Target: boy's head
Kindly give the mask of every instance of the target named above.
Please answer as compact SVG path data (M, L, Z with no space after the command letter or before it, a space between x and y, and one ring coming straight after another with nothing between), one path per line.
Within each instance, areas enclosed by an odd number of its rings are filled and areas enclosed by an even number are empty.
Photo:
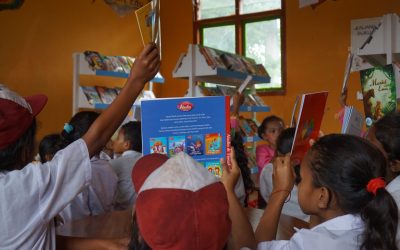
M46 136L40 141L39 148L40 161L43 163L50 161L57 152L57 151L61 149L61 146L62 138L60 134L51 134Z
M36 121L35 117L39 114L47 102L47 97L43 95L37 95L24 98L20 96L3 85L0 85L0 171L6 170L9 171L22 168L33 159L34 151L34 139L36 131Z
M128 150L133 150L137 152L142 152L141 126L141 122L137 121L132 121L125 124L119 129L118 133L117 138L113 143L113 149L114 153L118 154L122 154L124 152Z
M279 135L284 128L284 123L282 119L274 115L265 118L261 124L258 128L258 136L262 139L268 142L273 146L276 146L276 142Z
M132 171L132 180L135 190L138 194L135 205L135 220L140 231L140 235L151 249L175 250L180 249L222 249L227 242L231 227L231 222L229 218L229 208L225 189L220 181L199 163L185 153L181 152L169 159L163 154L153 154L147 155L138 160Z

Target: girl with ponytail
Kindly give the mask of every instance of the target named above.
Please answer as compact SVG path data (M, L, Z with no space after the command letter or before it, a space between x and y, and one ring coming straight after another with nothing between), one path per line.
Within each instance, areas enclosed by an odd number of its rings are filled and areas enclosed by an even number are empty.
M398 220L398 209L394 200L385 188L385 181L387 162L383 154L374 146L367 141L358 137L346 135L329 135L321 138L315 143L306 155L301 164L298 188L298 200L303 212L317 218L321 223L310 229L302 229L296 232L289 241L275 241L277 226L281 209L294 184L294 172L290 165L290 156L277 157L274 167L274 188L267 207L256 231L256 239L259 243L258 249L353 249L384 249L388 250L397 249L396 242L396 235Z

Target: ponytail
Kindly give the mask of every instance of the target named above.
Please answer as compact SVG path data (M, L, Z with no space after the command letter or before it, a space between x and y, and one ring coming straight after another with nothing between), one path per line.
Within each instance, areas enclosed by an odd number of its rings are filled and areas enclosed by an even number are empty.
M393 198L386 189L381 188L376 191L376 196L361 210L361 217L365 223L365 230L363 236L363 241L361 245L361 250L373 250L377 249L388 250L397 249L396 242L396 234L398 222L398 208Z

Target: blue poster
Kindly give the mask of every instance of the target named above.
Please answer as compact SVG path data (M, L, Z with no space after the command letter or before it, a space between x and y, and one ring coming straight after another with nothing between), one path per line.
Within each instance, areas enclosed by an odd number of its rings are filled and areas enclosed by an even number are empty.
M171 156L183 151L205 166L208 170L217 176L221 176L222 172L219 162L220 158L226 158L229 153L230 139L230 128L229 97L225 96L212 96L208 97L176 98L162 98L147 100L143 100L141 104L142 130L142 149L143 155L154 153L159 153Z

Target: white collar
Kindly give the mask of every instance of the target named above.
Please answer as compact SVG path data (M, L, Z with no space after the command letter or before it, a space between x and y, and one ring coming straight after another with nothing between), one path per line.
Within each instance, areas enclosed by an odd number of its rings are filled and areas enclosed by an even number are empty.
M323 227L331 231L336 230L350 230L355 229L364 228L365 224L362 220L359 214L355 214L355 215L351 214L347 214L345 215L339 216L324 222L316 226L311 229L313 231Z
M126 150L128 151L124 151L121 156L124 156L122 157L127 156L134 156L140 154L140 155L142 154L138 152L133 150Z
M391 181L391 182L387 184L386 188L388 192L392 193L398 190L400 190L400 175L398 176Z

